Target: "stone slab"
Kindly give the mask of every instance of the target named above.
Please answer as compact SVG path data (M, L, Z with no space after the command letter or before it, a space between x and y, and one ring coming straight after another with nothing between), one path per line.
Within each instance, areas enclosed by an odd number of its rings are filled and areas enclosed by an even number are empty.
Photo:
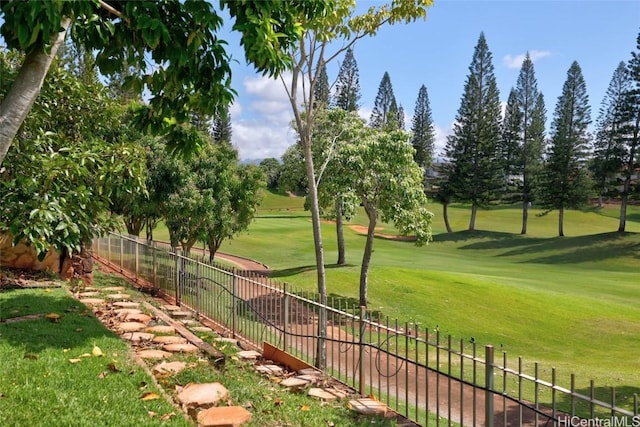
M175 343L173 344L167 344L163 345L163 350L168 351L174 353L195 353L199 351L198 347L192 344L186 343Z
M84 298L93 297L97 297L101 295L101 293L96 291L87 291L83 292L80 292L78 295L79 297Z
M304 368L306 369L301 369L297 371L299 375L305 375L322 376L322 372L316 369L310 368Z
M199 384L191 383L183 388L177 393L176 398L180 403L187 406L208 407L217 405L220 401L229 399L229 392L221 383L215 382L217 383L207 383Z
M252 416L252 414L244 408L239 406L229 406L227 407L215 407L201 411L197 414L197 421L200 426L205 427L238 427L250 421Z
M349 400L349 407L360 414L367 415L385 415L388 410L387 406L382 402L373 399L367 398L363 398L359 399Z
M115 294L110 294L106 296L107 299L113 301L123 301L128 300L130 299L130 295L126 294L119 293Z
M125 320L129 322L137 322L145 324L145 326L153 320L154 319L150 316L143 313L130 313L125 316Z
M261 357L261 353L258 352L253 350L247 350L245 351L238 351L237 356L241 359L250 360L254 360L259 357Z
M295 377L290 377L280 382L281 385L287 387L291 390L296 390L301 388L304 387L309 384L309 382L305 380Z
M140 304L137 302L121 301L120 301L113 303L114 308L115 307L124 308L138 308Z
M121 286L112 286L114 287L109 287L103 288L100 290L107 292L118 292L118 293L125 290L125 287Z
M106 303L104 299L96 298L84 298L79 300L81 302L88 305L98 305Z
M154 325L156 326L152 326L145 328L146 333L147 332L161 334L171 334L175 333L175 329L173 326L163 325Z
M145 349L147 350L142 350L137 352L136 354L140 357L144 359L159 359L168 358L172 356L172 353L166 352L166 351L151 349Z
M188 326L198 325L199 323L198 321L191 319L184 319L180 321L183 325Z
M123 317L129 314L142 314L142 311L136 308L120 308L113 311L119 316Z
M180 336L170 335L163 335L161 336L157 336L153 338L153 342L163 344L180 344L185 343L188 341L186 339Z
M186 369L187 365L185 362L176 361L172 362L166 362L164 361L157 365L153 369L153 373L157 375L164 375L168 374L172 375L180 372L185 369Z
M283 368L277 365L274 365L270 364L272 365L260 365L256 366L256 370L261 373L263 373L269 375L280 375L284 372Z
M338 399L338 396L337 396L329 391L321 388L310 388L308 394L309 396L313 397L318 398L324 401L332 401Z
M125 332L137 332L143 330L146 326L146 324L138 322L121 322L117 327L118 330Z
M175 311L171 311L170 314L173 318L179 319L183 319L190 318L192 314L190 311L177 310Z
M211 328L203 326L195 326L197 327L192 327L191 329L196 332L213 332L213 330Z
M219 337L214 339L215 342L224 343L230 343L234 345L238 345L238 340L234 338Z
M167 311L180 311L181 309L182 308L176 305L163 305L162 308Z

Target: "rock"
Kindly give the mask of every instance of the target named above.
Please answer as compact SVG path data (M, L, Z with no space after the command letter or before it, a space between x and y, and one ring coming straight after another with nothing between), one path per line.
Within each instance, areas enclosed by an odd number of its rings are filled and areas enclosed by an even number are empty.
M382 402L373 399L367 398L360 398L362 399L349 400L349 407L360 414L367 415L385 415L388 409L386 405Z
M167 311L180 311L181 309L179 306L175 305L166 305L162 306L162 308Z
M125 316L125 320L129 322L137 322L145 324L145 326L153 320L151 316L141 313L130 313Z
M296 391L303 387L307 386L310 383L307 381L296 377L292 377L284 380L280 382L281 385L287 387L292 391Z
M204 410L198 413L197 418L198 424L203 427L238 427L250 421L252 416L252 414L244 408L239 406L230 406L228 407L216 407Z
M162 334L171 334L175 333L175 329L173 326L163 325L154 325L156 326L147 327L145 330L146 332Z
M142 314L142 311L138 309L132 308L119 308L121 309L116 309L115 312L118 316L123 318L127 316L125 315L132 314Z
M144 323L136 322L123 322L123 323L118 324L117 329L123 332L135 332L143 330L146 326Z
M259 365L255 367L257 371L268 375L279 375L283 374L283 368L277 365Z
M111 301L123 301L128 300L130 299L130 295L126 294L118 293L116 294L111 294L107 295L107 299L108 299Z
M173 318L180 319L186 319L191 317L191 313L190 311L174 310L176 311L171 311L170 314Z
M173 344L167 344L163 345L163 350L175 353L179 352L184 353L195 353L199 351L198 347L192 344L186 343L177 343Z
M213 332L213 330L211 328L203 326L199 326L195 327L192 327L191 329L196 332Z
M114 307L125 308L138 308L140 304L137 302L119 301L119 302L112 303Z
M98 305L106 303L104 299L96 298L84 298L79 300L81 302L88 305Z
M318 398L324 401L332 401L337 399L338 397L332 393L327 390L320 388L310 388L308 394L309 396Z
M163 344L182 344L187 342L188 341L184 338L180 336L166 335L162 336L156 336L153 340L153 342Z
M176 399L185 406L206 407L216 406L221 401L229 399L229 392L221 383L215 382L217 383L211 383L197 384L191 383L177 392Z
M240 359L251 360L258 359L256 358L261 357L261 353L258 352L253 350L247 350L245 351L240 351L236 354Z
M172 362L164 362L164 361L157 365L153 369L153 373L157 375L162 375L169 374L173 375L178 373L187 368L187 366L185 362L176 361Z
M168 358L172 356L172 353L167 352L160 350L149 349L145 350L142 350L137 352L136 354L140 357L144 359L159 359Z

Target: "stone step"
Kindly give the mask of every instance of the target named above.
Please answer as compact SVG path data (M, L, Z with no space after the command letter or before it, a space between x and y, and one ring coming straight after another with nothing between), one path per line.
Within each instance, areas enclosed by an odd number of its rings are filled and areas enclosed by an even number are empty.
M152 371L156 375L173 375L178 373L187 368L187 364L184 362L177 361L171 362L166 362L164 361L154 367Z
M195 353L199 351L198 347L192 344L186 343L175 343L173 344L167 344L163 345L163 350L168 351L174 353Z
M83 298L79 301L87 305L100 305L105 303L106 302L104 299L96 298Z
M96 291L84 291L86 292L81 292L77 295L81 298L97 297L101 295L101 293Z
M125 290L125 287L121 286L115 286L111 287L101 288L101 291L108 292L117 292L119 293Z
M141 305L137 302L123 301L117 301L119 302L115 302L112 304L114 307L123 308L127 308L134 309L139 307Z
M174 311L180 311L181 309L182 308L177 305L163 305L161 308L167 311L173 312Z
M226 401L229 397L229 391L221 384L217 382L213 383L206 383L200 384L192 383L188 384L177 392L176 398L180 404L190 407L208 407L215 406L221 401Z
M130 313L125 315L124 319L128 322L137 322L145 324L145 326L150 323L153 319L152 317L143 313Z
M178 310L174 311L170 312L171 317L175 318L176 319L187 319L191 318L192 314L190 311Z
M138 356L144 359L159 359L168 358L172 356L172 353L166 352L166 351L151 349L147 349L145 350L141 350L136 353Z
M251 413L244 408L239 406L229 406L227 407L214 407L199 412L197 416L197 421L200 427L238 427L250 421L252 416Z
M295 377L289 377L291 378L287 378L280 382L281 386L288 387L290 391L297 391L309 385L309 382L303 379L302 379Z
M374 399L368 398L361 398L359 399L350 400L348 404L349 407L356 412L363 415L385 415L389 408L384 403Z
M154 339L155 335L150 333L142 332L127 332L123 334L122 333L122 338L133 342L150 341Z
M256 370L261 373L269 375L282 375L284 372L283 368L277 365L271 365L273 364L269 365L258 365L256 366Z
M130 295L126 294L118 293L116 294L110 294L106 296L107 299L111 301L123 301L130 300Z
M196 332L213 332L213 330L211 328L203 326L195 326L197 327L192 327L191 329Z
M129 314L140 314L144 313L140 310L135 308L118 308L120 309L115 309L114 311L119 317L121 316L123 317Z
M252 350L247 350L245 351L240 351L236 354L240 359L249 360L254 360L262 356L259 352Z
M153 338L153 342L161 344L182 344L187 343L186 339L180 336L168 335L165 335L161 336L157 336Z
M331 401L339 399L344 399L349 395L345 392L334 388L310 388L308 394L309 396L318 398L324 401Z
M117 327L117 329L123 332L137 332L142 330L146 328L146 324L138 322L132 322L124 322L120 323Z

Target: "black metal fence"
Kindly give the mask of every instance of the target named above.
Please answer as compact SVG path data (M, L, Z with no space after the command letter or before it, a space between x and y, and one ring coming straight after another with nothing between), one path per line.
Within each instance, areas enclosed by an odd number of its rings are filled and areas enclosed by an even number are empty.
M231 335L259 349L265 341L310 363L314 362L319 339L325 342L327 373L360 391L364 395L374 395L394 410L421 425L550 426L640 426L637 389L619 397L615 388L596 388L594 382L581 383L571 374L568 385L561 385L555 369L545 370L546 378L537 363L526 366L521 357L511 361L505 352L496 353L493 346L483 346L443 336L439 332L395 320L353 305L342 299L330 298L326 305L320 304L317 294L300 290L260 275L208 264L182 255L179 250L157 242L151 243L132 237L113 234L93 241L94 254L122 271L147 282L175 299L177 303L225 329ZM325 311L327 322L323 326L318 323L320 311ZM533 373L525 372L532 365Z

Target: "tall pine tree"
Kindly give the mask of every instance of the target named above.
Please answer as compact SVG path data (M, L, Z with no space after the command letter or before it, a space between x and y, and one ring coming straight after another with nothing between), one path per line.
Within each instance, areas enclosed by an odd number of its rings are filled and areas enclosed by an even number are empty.
M632 57L627 64L627 71L631 86L625 97L624 114L625 118L624 123L620 130L623 140L624 154L623 161L622 174L623 178L621 200L620 221L618 231L624 232L626 225L626 214L628 198L632 195L632 192L638 190L637 184L634 186L633 176L637 176L637 172L640 168L639 162L640 154L640 32L637 38L636 51L631 53Z
M411 143L415 150L414 159L424 170L432 165L435 140L435 132L431 110L426 86L422 85L419 90L413 115L411 128L412 136Z
M586 166L590 147L590 136L587 130L591 122L589 102L585 82L579 64L574 61L569 69L562 93L557 102L551 129L551 143L548 149L544 172L543 184L540 189L542 198L541 202L547 213L555 208L559 211L558 236L564 236L563 221L565 209L577 208L587 202L590 191L590 184Z
M491 55L483 32L481 34L474 52L463 94L453 130L453 134L448 137L445 150L449 163L445 170L450 188L456 200L471 203L472 208L469 229L474 231L477 208L488 204L495 196L501 181L499 168L496 168L498 142L500 138L501 120L501 108Z
M521 234L527 234L528 209L533 199L534 181L540 170L542 159L546 114L543 99L537 88L537 83L532 60L527 52L521 68L516 87L516 94L521 117L521 128L519 134L520 157L518 163L518 172L522 177L522 227Z
M317 81L314 87L314 102L316 103L316 107L322 107L327 108L330 104L330 88L328 76L325 65L323 65L318 75Z
M370 118L370 126L375 129L394 130L399 129L398 116L398 105L393 90L389 74L385 72L379 86L378 92L376 97L373 111Z
M611 194L615 195L615 189L617 185L618 174L622 172L622 167L624 152L624 140L621 133L625 118L625 103L627 94L631 86L631 82L624 62L620 62L614 73L601 104L598 117L596 121L596 127L594 143L594 154L591 166L597 192L599 196L599 207L602 207L603 196Z
M359 110L359 102L361 97L359 79L359 72L356 60L353 53L352 49L347 49L344 60L340 67L336 83L336 88L334 100L335 106L349 112L353 112Z
M231 120L229 110L227 106L219 111L217 115L213 118L212 122L211 131L211 135L214 141L219 144L224 143L230 144L231 142L232 131Z

